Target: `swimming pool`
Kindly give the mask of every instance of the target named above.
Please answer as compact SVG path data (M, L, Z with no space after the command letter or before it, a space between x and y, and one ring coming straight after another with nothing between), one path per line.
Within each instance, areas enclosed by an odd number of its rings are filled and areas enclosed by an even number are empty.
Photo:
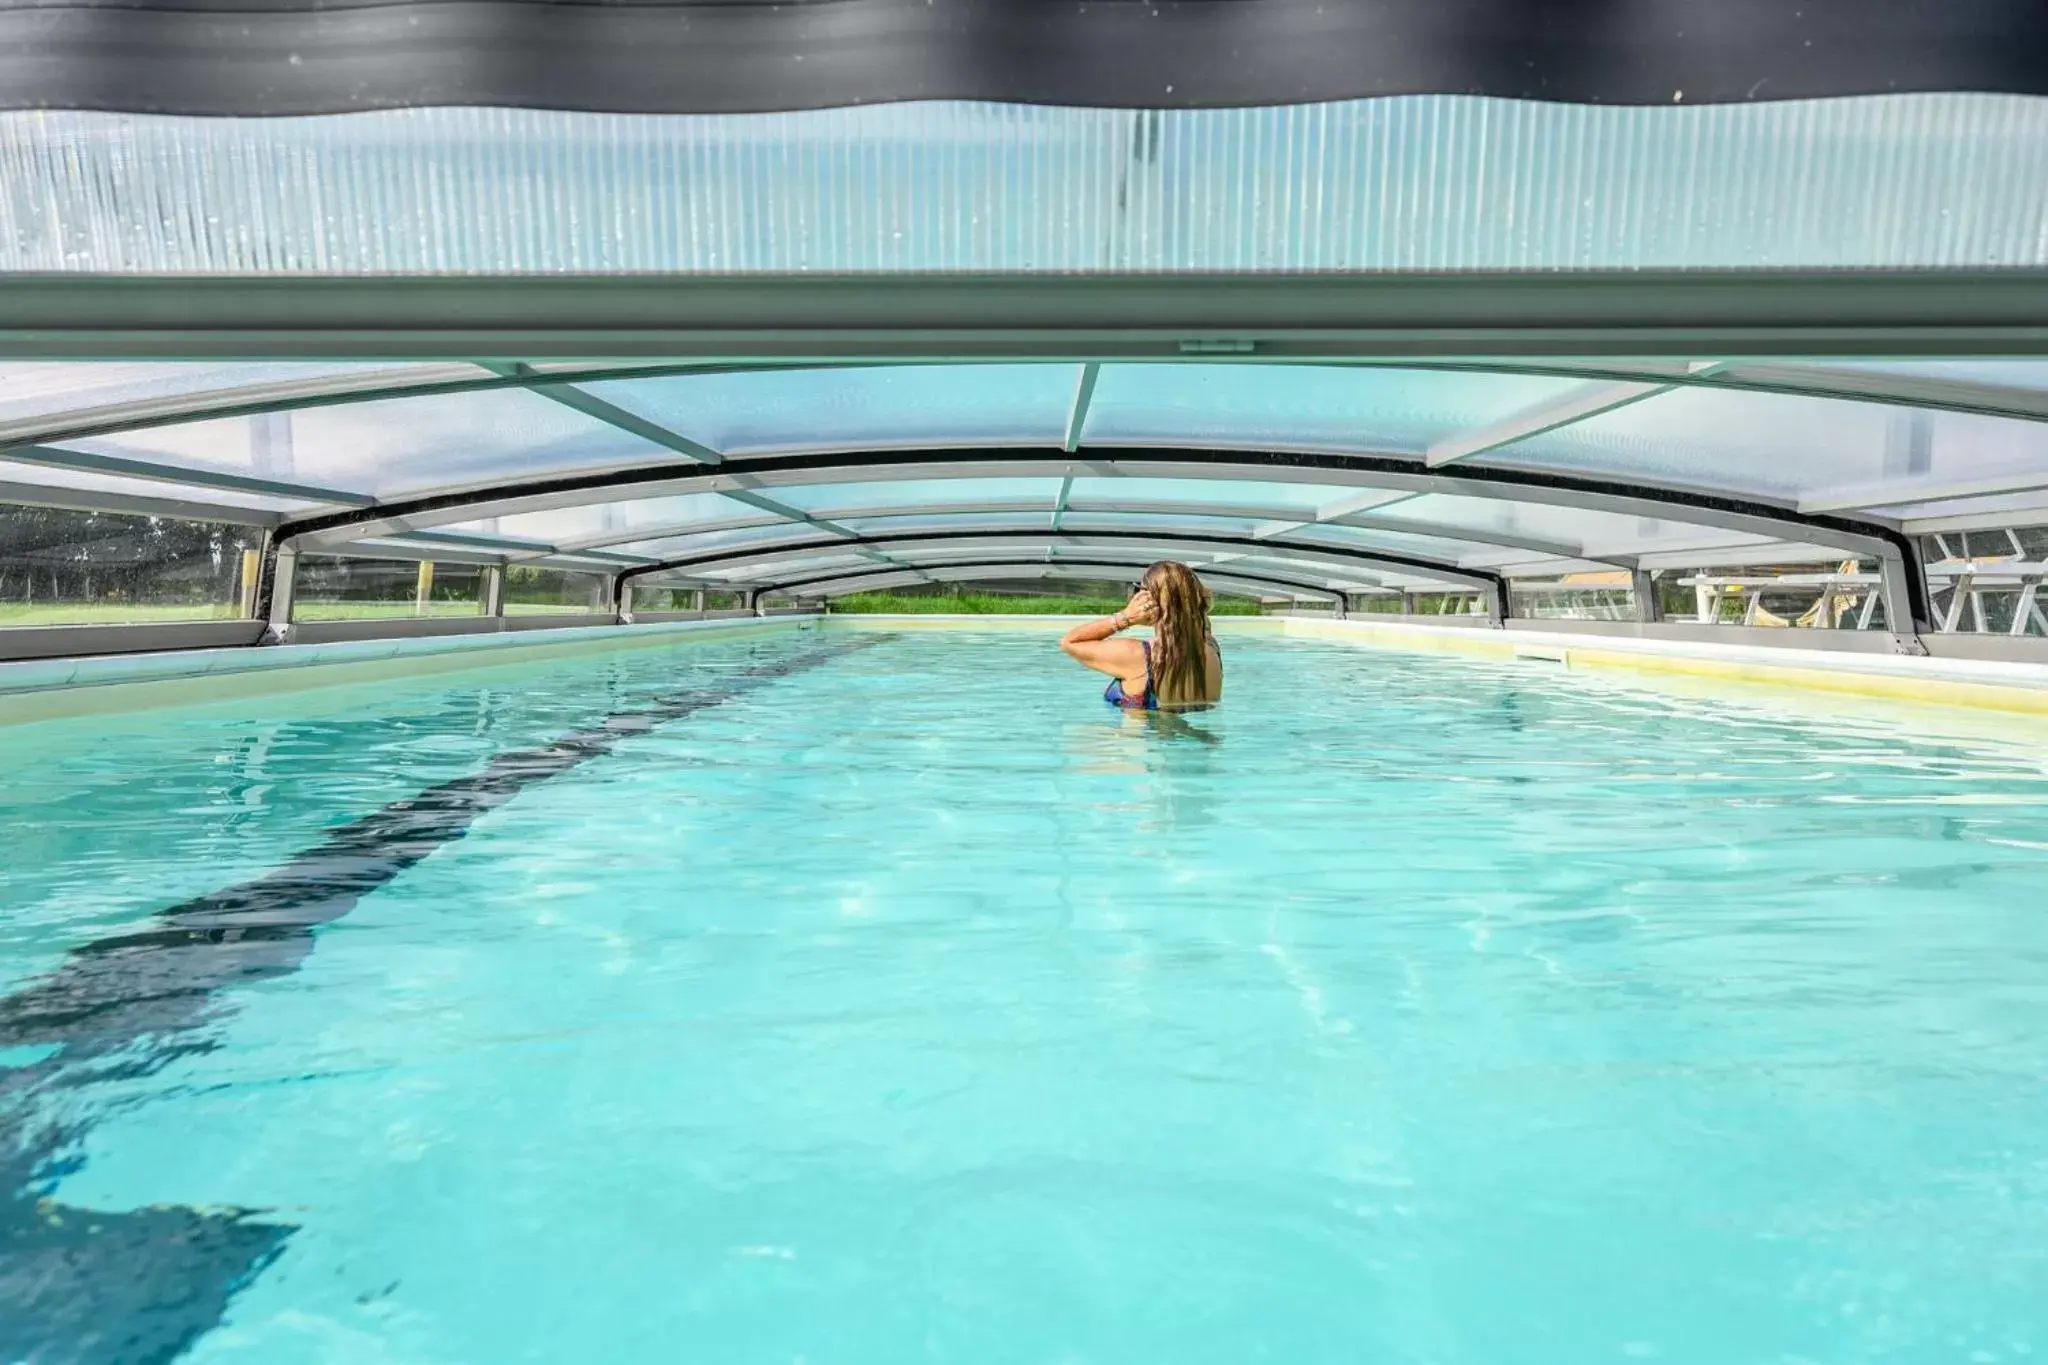
M1229 639L1226 707L1189 718L1111 712L1044 635L847 630L837 626L2 732L7 858L0 935L0 1358L60 1361L947 1361L2019 1361L2048 1345L2048 758L2028 751L1781 719L1754 708L1598 685L1541 664L1497 665L1274 638Z

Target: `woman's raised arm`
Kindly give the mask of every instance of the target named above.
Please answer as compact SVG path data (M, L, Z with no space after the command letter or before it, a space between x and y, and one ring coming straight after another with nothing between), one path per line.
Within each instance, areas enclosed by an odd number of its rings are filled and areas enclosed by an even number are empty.
M1118 677L1135 675L1134 662L1142 666L1142 660L1131 642L1114 639L1117 634L1132 625L1151 623L1157 614L1150 594L1140 589L1125 608L1111 616L1100 618L1075 626L1062 637L1060 646L1064 652L1089 668Z

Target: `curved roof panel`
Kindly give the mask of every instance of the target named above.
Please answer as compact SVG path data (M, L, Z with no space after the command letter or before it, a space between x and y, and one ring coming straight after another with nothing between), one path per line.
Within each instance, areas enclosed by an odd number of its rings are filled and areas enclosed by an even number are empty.
M1384 271L2040 266L2048 263L2048 193L2039 170L2048 106L2037 94L1935 93L1698 106L1682 81L1633 108L1434 94L1243 108L1134 110L942 101L783 113L634 116L508 108L418 108L306 118L223 119L43 110L0 113L0 271L374 275L386 273ZM1767 97L1784 63L1766 61L1759 83Z
M1184 553L1204 563L1255 562L1304 584L1441 585L1607 568L1664 568L1884 555L1912 532L2002 514L2002 525L2048 520L2048 400L2034 362L1741 362L1712 357L1682 362L1319 364L1232 361L720 366L633 372L614 366L146 366L81 364L23 367L14 430L34 438L0 452L0 492L15 499L273 524L281 541L319 552L462 554L640 570L672 565L698 581L760 583L841 560L886 568L935 558Z

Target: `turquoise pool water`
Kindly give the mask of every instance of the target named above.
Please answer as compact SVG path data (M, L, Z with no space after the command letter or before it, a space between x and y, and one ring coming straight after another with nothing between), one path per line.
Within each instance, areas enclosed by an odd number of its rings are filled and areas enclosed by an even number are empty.
M2015 1362L2048 1354L2048 758L1601 687L1541 665L1491 666L1282 640L1230 640L1226 707L1187 719L1112 713L1045 637L824 630L1 733L0 1020L0 1360L258 1362L1443 1362Z

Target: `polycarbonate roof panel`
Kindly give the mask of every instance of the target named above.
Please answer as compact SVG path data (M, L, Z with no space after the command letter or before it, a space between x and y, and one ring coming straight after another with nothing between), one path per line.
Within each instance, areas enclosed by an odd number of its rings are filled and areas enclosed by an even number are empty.
M2048 101L2008 95L1924 94L1694 106L1674 90L1671 104L1590 106L1431 95L1264 108L1140 110L947 102L880 104L794 113L634 116L503 108L424 108L310 117L218 119L36 110L0 114L9 192L0 196L0 271L298 272L1343 270L1961 266L2048 265L2039 149L2048 143Z
M298 480L390 498L449 486L676 459L671 451L524 390L500 389L378 400L154 427L66 443L66 448L161 462L168 465Z
M719 524L742 520L768 519L772 515L715 493L701 493L588 504L544 511L508 515L488 521L457 523L441 528L450 531L516 536L551 543L559 543L630 534L636 531L662 532L695 524Z
M1843 400L1684 387L1485 454L1477 462L1601 475L1627 480L1756 494L1791 500L1880 484L1902 487L2017 469L2048 468L2048 426L2035 422Z
M1149 503L1213 504L1267 510L1295 510L1307 518L1318 509L1361 493L1360 489L1334 485L1272 481L1136 477L1075 477L1069 493L1069 507L1099 509L1110 506ZM1390 498L1401 496L1391 492L1383 496Z
M1052 511L1060 490L1060 480L1040 478L923 479L775 487L772 491L775 500L817 515L832 517L870 509L983 503L1032 503Z
M889 560L931 569L964 562L998 559L1013 561L1018 568L1058 561L1110 562L1120 568L1098 569L1097 576L1115 577L1126 566L1134 577L1152 557L1142 544L1107 542L1075 544L1050 537L1042 540L992 541L982 544L894 548L887 551ZM1200 571L1212 565L1221 571L1235 568L1243 572L1256 572L1260 566L1306 581L1363 581L1357 573L1323 562L1290 562L1285 570L1280 569L1280 557L1264 551L1211 551L1189 547L1171 553ZM789 569L780 565L772 573L788 577ZM874 568L885 571L887 566L876 564Z
M701 570L685 570L684 574L695 573L708 580L739 583L773 581L815 576L820 573L836 570L887 570L888 564L861 553L821 551L813 554L793 555L728 566L711 566ZM765 557L773 554L773 546L761 548L759 553Z
M1079 376L1078 365L985 365L879 366L764 371L605 381L585 386L592 394L724 454L737 456L822 449L987 445L1059 446Z
M771 548L778 542L805 544L829 538L830 532L799 522L783 522L772 525L687 533L607 546L611 552L660 559L683 557L729 549Z
M132 363L29 362L0 364L0 423L13 423L117 405L214 393L299 381L383 374L398 382L426 367L372 363L307 362L216 363L202 362Z
M308 501L240 491L226 492L222 490L153 479L140 479L0 460L0 484L22 485L27 492L76 493L82 506L98 499L132 498L190 503L197 508L217 508L223 518L233 520L236 511L270 514L289 514L313 509ZM0 496L0 505L8 499Z
M898 570L875 564L872 575L857 570L844 577L861 579L851 586L865 589L916 583L928 578L943 581L974 581L993 580L1023 582L1115 581L1123 572L1117 567L1087 563L1063 564L1057 561L1028 560L1005 564L920 564L916 569ZM1226 565L1201 571L1203 578L1221 593L1233 595L1291 595L1298 590L1283 585L1264 585L1244 580L1258 577L1255 570L1241 569L1239 575L1231 576ZM1311 592L1317 581L1313 575L1289 574L1289 579L1306 582L1299 591Z
M1498 548L1478 539L1461 540L1451 537L1349 527L1336 524L1320 524L1289 529L1284 533L1286 541L1302 544L1327 544L1335 547L1385 551L1458 563Z
M1539 539L1577 548L1581 553L1593 555L1623 555L1698 546L1755 545L1770 543L1755 536L1683 522L1628 516L1567 506L1437 494L1430 494L1375 509L1366 515L1391 521L1411 521L1439 529L1465 528L1482 541L1489 533Z
M1831 361L1811 367L1818 370L1841 370L1942 381L1953 381L1995 387L2048 392L2048 360L1969 359L1965 360L1911 360ZM1803 368L1796 364L1784 368Z
M2028 491L2016 491L1985 496L1949 498L1873 509L1877 515L1892 517L1910 523L1929 523L1928 529L1938 529L1949 523L1964 523L1979 528L1991 525L2031 526L2048 524L2048 486Z
M874 536L899 536L963 530L1012 528L1049 531L1053 512L1048 508L1035 512L1004 511L980 513L955 513L876 517L835 518L835 523L859 534Z
M1337 366L1269 366L1237 364L1122 364L1102 368L1084 428L1083 445L1178 444L1420 454L1436 441L1553 399L1579 386L1579 380L1523 375Z
M1115 530L1120 529L1158 531L1163 535L1178 530L1201 535L1250 535L1267 523L1257 519L1233 517L1213 513L1195 516L1169 513L1140 513L1120 512L1111 514L1080 512L1071 512L1061 518L1060 531L1077 533L1092 530Z
M1457 579L1433 576L1427 571L1375 564L1343 565L1317 558L1298 558L1280 550L1260 551L1256 559L1227 559L1225 565L1258 563L1292 577L1312 577L1323 581L1343 583L1381 583L1398 586L1407 585L1452 586L1469 591L1472 585Z

